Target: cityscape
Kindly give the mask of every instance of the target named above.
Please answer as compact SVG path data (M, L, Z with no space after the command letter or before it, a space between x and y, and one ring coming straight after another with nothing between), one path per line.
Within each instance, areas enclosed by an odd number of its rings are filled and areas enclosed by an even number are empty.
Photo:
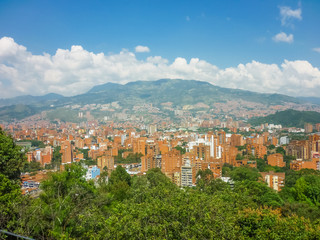
M217 1L135 1L22 1L0 1L0 19L4 24L0 32L0 239L320 239L320 60L319 1L276 1L254 2L246 0L225 2Z
M80 123L64 122L53 123L49 121L42 120L24 121L20 124L2 125L2 128L16 140L16 144L24 148L29 164L36 163L40 171L35 176L24 175L23 190L29 193L38 191L41 180L45 180L46 172L63 170L65 166L74 162L91 163L86 165L88 169L86 179L96 179L101 171L112 172L117 165L121 165L132 175L142 175L152 168L159 168L175 184L182 187L191 187L196 186L196 174L201 170L211 169L214 178L221 178L227 181L231 180L222 174L222 169L225 164L235 167L246 166L259 169L258 165L262 163L269 172L261 172L269 186L278 191L284 186L285 168L297 171L306 168L320 171L319 155L320 139L320 123L313 124L305 123L303 128L290 127L286 128L271 123L262 124L255 127L242 121L234 121L230 117L224 122L217 119L210 121L194 119L181 125L163 121L147 125L141 121L134 122L125 120L107 121L100 125L87 110L84 118L86 121ZM35 189L29 187L28 182L37 185ZM151 106L144 106L150 114ZM83 111L78 114L83 117ZM58 154L60 158L53 158ZM281 172L280 177L277 172Z

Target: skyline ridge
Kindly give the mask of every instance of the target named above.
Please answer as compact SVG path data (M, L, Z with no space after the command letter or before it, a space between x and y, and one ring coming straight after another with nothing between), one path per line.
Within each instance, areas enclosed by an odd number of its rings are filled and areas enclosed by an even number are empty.
M77 97L83 95L93 94L97 94L113 90L118 87L139 87L139 83L142 87L146 85L150 86L154 85L182 83L193 83L199 87L204 84L210 84L207 86L213 87L223 92L228 91L236 93L237 92L253 94L264 96L270 96L274 95L278 96L282 96L294 99L299 99L299 97L293 97L285 94L277 93L273 93L267 92L263 93L244 89L223 87L214 84L209 82L191 79L176 79L162 78L164 79L150 80L141 80L133 81L125 83L120 83L108 82L97 85L94 86L87 91L83 93L78 94L71 96L65 96L61 94L55 93L53 92L42 95L21 95L16 97L8 98L0 98L0 100L4 101L24 98L25 97L37 98L41 99L45 97L49 97L49 101L52 97L53 100L55 97L60 98L72 98ZM152 91L156 91L158 89L151 89ZM313 97L311 98L317 99L317 97ZM192 86L191 88L197 87L196 86ZM190 86L185 87L190 88ZM121 89L116 89L119 90ZM309 97L304 97L307 98Z

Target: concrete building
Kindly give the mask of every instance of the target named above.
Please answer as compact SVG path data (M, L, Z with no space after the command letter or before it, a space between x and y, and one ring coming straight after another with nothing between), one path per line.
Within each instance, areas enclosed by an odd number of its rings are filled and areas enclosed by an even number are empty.
M284 187L285 173L275 173L271 171L269 172L260 172L261 175L263 180L267 183L269 187L277 191L279 191Z
M280 137L279 145L280 144L281 145L285 145L289 144L290 141L288 136L282 136L284 137Z
M101 169L103 170L105 167L110 171L114 170L114 157L110 155L112 154L107 154L102 156L101 156L97 158L97 166Z
M290 169L297 171L307 168L308 169L320 170L320 162L319 158L314 158L311 160L301 160L303 159L294 160L290 162Z
M191 161L187 161L184 166L181 167L181 186L184 187L191 187L193 185L192 181L193 175L192 168L190 162Z
M267 157L267 161L268 165L281 167L285 167L286 164L285 163L283 160L283 155L279 153L274 153L276 154L272 154Z
M86 179L87 180L96 179L98 175L99 177L100 173L100 169L95 165L93 166L85 167L88 169L85 177Z

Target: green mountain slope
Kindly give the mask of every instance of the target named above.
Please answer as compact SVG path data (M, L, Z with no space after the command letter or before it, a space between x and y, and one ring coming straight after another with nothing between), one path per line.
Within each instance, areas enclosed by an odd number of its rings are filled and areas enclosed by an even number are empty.
M236 89L222 88L206 82L191 80L169 79L162 79L157 81L141 81L131 82L124 85L113 83L108 83L96 86L89 90L87 93L70 97L64 97L60 95L51 94L38 97L26 96L10 99L0 100L0 107L2 102L5 104L24 104L26 109L30 109L23 113L16 111L14 106L11 110L6 107L0 109L0 120L20 119L45 110L78 104L82 105L89 104L105 104L113 102L118 102L123 108L129 108L142 103L149 103L159 107L161 103L172 102L175 107L181 107L185 105L194 105L198 103L203 103L212 107L214 103L220 102L244 100L249 102L260 103L266 106L275 105L283 105L289 103L301 104L305 101L292 97L279 94L264 94Z
M319 112L309 111L299 111L293 110L288 110L283 111L273 114L269 115L265 117L253 118L249 120L249 123L255 126L266 123L280 124L284 127L298 127L303 128L305 123L312 123L310 124L320 123L320 114Z
M164 102L173 102L173 104L177 106L190 105L202 102L209 105L218 102L224 102L230 100L239 100L239 99L270 105L274 105L283 104L288 102L295 103L303 103L303 101L292 97L279 94L264 94L236 89L223 88L215 86L207 82L191 80L167 79L163 79L156 81L143 81L131 82L124 85L109 83L97 86L88 91L87 93L69 98L65 98L58 101L60 104L67 103L107 103L115 101L119 101L123 104L129 105L133 105L138 102L147 102L157 105Z
M7 106L0 108L0 120L6 121L10 121L14 119L15 119L19 120L35 114L39 112L39 110L35 107L21 104L17 104L19 105Z
M28 95L20 96L8 99L0 99L0 106L7 106L20 104L29 105L33 104L37 104L41 102L51 101L52 102L58 99L60 99L64 97L64 96L58 94L52 93L47 94L42 96L34 96Z
M296 97L299 99L303 101L308 102L313 104L317 104L320 105L320 98L318 97Z

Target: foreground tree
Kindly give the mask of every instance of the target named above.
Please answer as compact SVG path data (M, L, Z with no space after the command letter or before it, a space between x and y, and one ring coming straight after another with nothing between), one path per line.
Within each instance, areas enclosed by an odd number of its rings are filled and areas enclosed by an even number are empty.
M0 173L6 176L9 180L19 181L20 177L21 171L25 163L25 157L23 152L22 152L20 147L16 145L11 137L7 136L5 132L0 129Z
M115 170L111 173L109 180L108 188L110 193L112 193L114 198L117 200L123 200L127 198L129 196L130 192L131 181L131 177L122 166L118 165Z
M242 181L246 180L253 181L258 181L258 180L261 176L256 168L251 168L246 166L244 167L240 167L233 169L233 170L230 175L231 175L231 178L235 181Z
M23 153L20 147L16 146L12 138L6 135L6 133L0 129L0 229L12 230L17 220L19 211L18 207L22 200L20 188L20 178L21 170L25 162L25 158ZM1 234L0 238L2 238Z
M56 239L67 238L71 236L77 237L77 223L80 222L79 218L86 209L91 206L91 202L95 199L96 190L92 182L87 182L84 177L86 170L82 168L79 164L72 164L71 166L65 165L65 171L52 174L48 180L44 181L41 185L42 192L39 198L32 200L31 204L21 217L20 227L27 235L31 235L37 239L48 239L52 238Z
M20 186L13 181L9 179L4 175L0 173L0 229L11 229L17 219L18 213L18 207L22 200L21 192L20 190ZM1 239L1 234L0 237Z

